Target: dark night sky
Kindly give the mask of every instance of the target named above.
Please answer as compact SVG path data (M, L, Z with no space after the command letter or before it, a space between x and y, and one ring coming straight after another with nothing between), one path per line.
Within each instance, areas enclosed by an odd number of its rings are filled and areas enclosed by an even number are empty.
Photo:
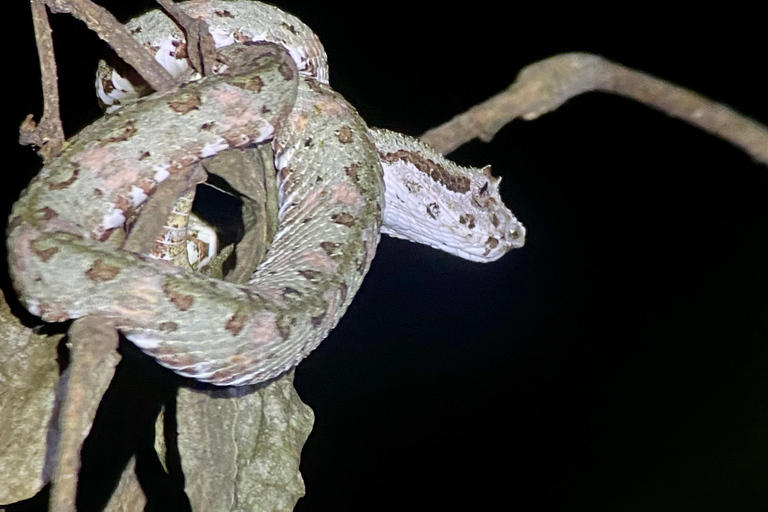
M434 510L752 511L768 509L768 241L768 171L730 145L630 101L591 93L534 122L513 122L489 144L473 142L451 155L462 164L492 164L494 173L503 176L502 197L528 229L527 246L490 265L473 264L419 245L383 238L370 273L341 324L296 371L296 389L316 414L316 425L304 449L302 469L308 491L297 511ZM566 51L590 51L697 90L766 123L764 31L744 11L680 13L671 12L559 11L548 1L513 13L484 0L444 12L430 12L424 2L388 1L384 7L293 0L279 3L317 30L329 53L332 83L371 124L416 135L506 87L523 65ZM54 20L66 129L71 135L99 114L91 86L99 45L82 25L60 14ZM15 1L11 18L18 29L5 83L12 92L2 111L8 142L25 114L40 111L39 77L27 4ZM4 214L38 164L28 149L11 146ZM122 17L142 11L151 1L100 1Z

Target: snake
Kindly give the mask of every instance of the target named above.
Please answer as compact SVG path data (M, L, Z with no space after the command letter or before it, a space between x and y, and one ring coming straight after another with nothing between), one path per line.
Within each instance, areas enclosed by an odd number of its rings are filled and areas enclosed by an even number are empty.
M499 197L499 180L489 170L458 166L419 140L387 130L370 128L351 105L329 86L326 54L316 35L297 18L265 3L242 0L194 0L179 4L190 16L206 21L219 53L233 55L206 77L195 76L186 58L183 32L160 11L151 11L125 25L165 68L185 84L174 90L140 97L138 88L114 69L101 68L97 80L98 97L112 111L69 139L60 155L45 162L11 210L7 241L11 279L23 306L46 322L62 322L88 315L99 315L111 322L131 342L162 365L183 376L220 386L241 386L270 381L294 367L324 340L346 311L374 258L381 233L424 244L472 261L490 262L525 243L525 229ZM278 228L265 257L244 285L207 276L148 254L137 254L123 248L126 224L170 176L184 176L199 162L231 149L254 147L260 144L272 144L279 205Z

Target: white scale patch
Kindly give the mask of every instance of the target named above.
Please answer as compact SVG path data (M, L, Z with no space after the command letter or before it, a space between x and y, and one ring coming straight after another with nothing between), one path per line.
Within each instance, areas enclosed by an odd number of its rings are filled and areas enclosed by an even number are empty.
M170 164L155 167L156 171L152 179L158 184L162 182L170 176Z
M102 223L104 229L108 230L123 226L126 220L124 213L119 209L112 203L110 203L110 210L104 215Z
M235 40L229 30L224 28L218 27L214 28L209 26L209 31L214 41L215 46L217 49L231 45L235 43Z
M205 144L202 149L200 154L202 158L210 157L220 152L229 148L228 142L224 138L220 137L217 141Z
M125 337L141 349L149 350L158 348L160 344L157 340L145 334L139 332L131 333L124 333Z
M159 42L159 48L155 55L155 60L175 78L179 78L189 71L190 66L187 58L176 58L176 51L181 43L170 37L168 37Z
M148 195L144 191L143 189L139 187L134 185L131 189L131 200L134 207L137 207L142 204L148 199Z
M26 309L32 314L39 317L42 316L42 312L40 303L37 299L27 298L25 302L26 304Z
M201 258L198 244L193 240L187 241L187 252L189 263L200 268L206 266L216 255L218 251L218 237L214 229L204 224L200 220L195 217L190 218L189 230L196 239L206 244L208 248L207 254Z
M274 161L276 169L279 171L287 167L289 163L296 151L296 147L289 147L275 155Z
M104 104L109 106L106 113L111 113L118 109L120 105L114 105L115 102L121 100L127 96L136 96L136 91L132 84L127 80L122 77L114 70L111 70L110 80L113 86L113 90L108 93L105 91L102 79L97 76L95 85L98 97Z

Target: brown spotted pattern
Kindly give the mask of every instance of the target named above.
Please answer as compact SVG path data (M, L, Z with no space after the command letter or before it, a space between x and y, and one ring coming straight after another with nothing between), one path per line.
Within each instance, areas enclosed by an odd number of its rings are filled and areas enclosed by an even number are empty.
M181 95L181 97L168 102L169 107L174 111L182 115L186 114L201 107L202 101L199 95L195 93L186 93ZM253 92L259 92L258 90Z
M451 192L462 193L470 192L470 180L466 177L449 173L444 167L437 164L432 160L416 153L404 150L399 150L395 152L380 154L381 161L387 163L392 163L398 161L406 162L411 164L417 169L428 176Z
M121 269L120 267L107 264L101 258L94 261L93 265L86 270L86 277L95 282L107 282L113 280L120 273Z

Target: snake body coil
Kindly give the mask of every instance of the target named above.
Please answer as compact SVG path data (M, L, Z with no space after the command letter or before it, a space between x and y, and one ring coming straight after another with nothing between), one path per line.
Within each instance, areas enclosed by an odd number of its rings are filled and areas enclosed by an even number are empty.
M498 182L486 172L459 167L413 139L383 130L370 130L354 109L326 84L325 55L315 35L297 19L258 2L197 0L182 4L189 14L207 19L218 46L249 40L269 40L282 46L263 49L246 72L229 69L229 76L205 78L172 92L142 99L91 125L70 140L62 154L45 166L14 206L9 227L9 260L15 287L28 310L48 321L61 321L90 314L107 316L137 346L177 373L220 385L243 385L267 380L293 367L321 342L342 316L370 266L381 231L427 244L476 261L491 261L524 242L524 230L498 197ZM235 285L120 249L119 235L125 222L170 174L186 173L197 162L227 149L249 146L271 140L274 147L279 195L279 229L265 258L246 286ZM180 76L192 74L178 50L177 29L159 13L146 15L140 38L172 34L156 44L145 42L165 66ZM111 69L102 69L99 80L101 101L115 106L135 93L134 87Z

